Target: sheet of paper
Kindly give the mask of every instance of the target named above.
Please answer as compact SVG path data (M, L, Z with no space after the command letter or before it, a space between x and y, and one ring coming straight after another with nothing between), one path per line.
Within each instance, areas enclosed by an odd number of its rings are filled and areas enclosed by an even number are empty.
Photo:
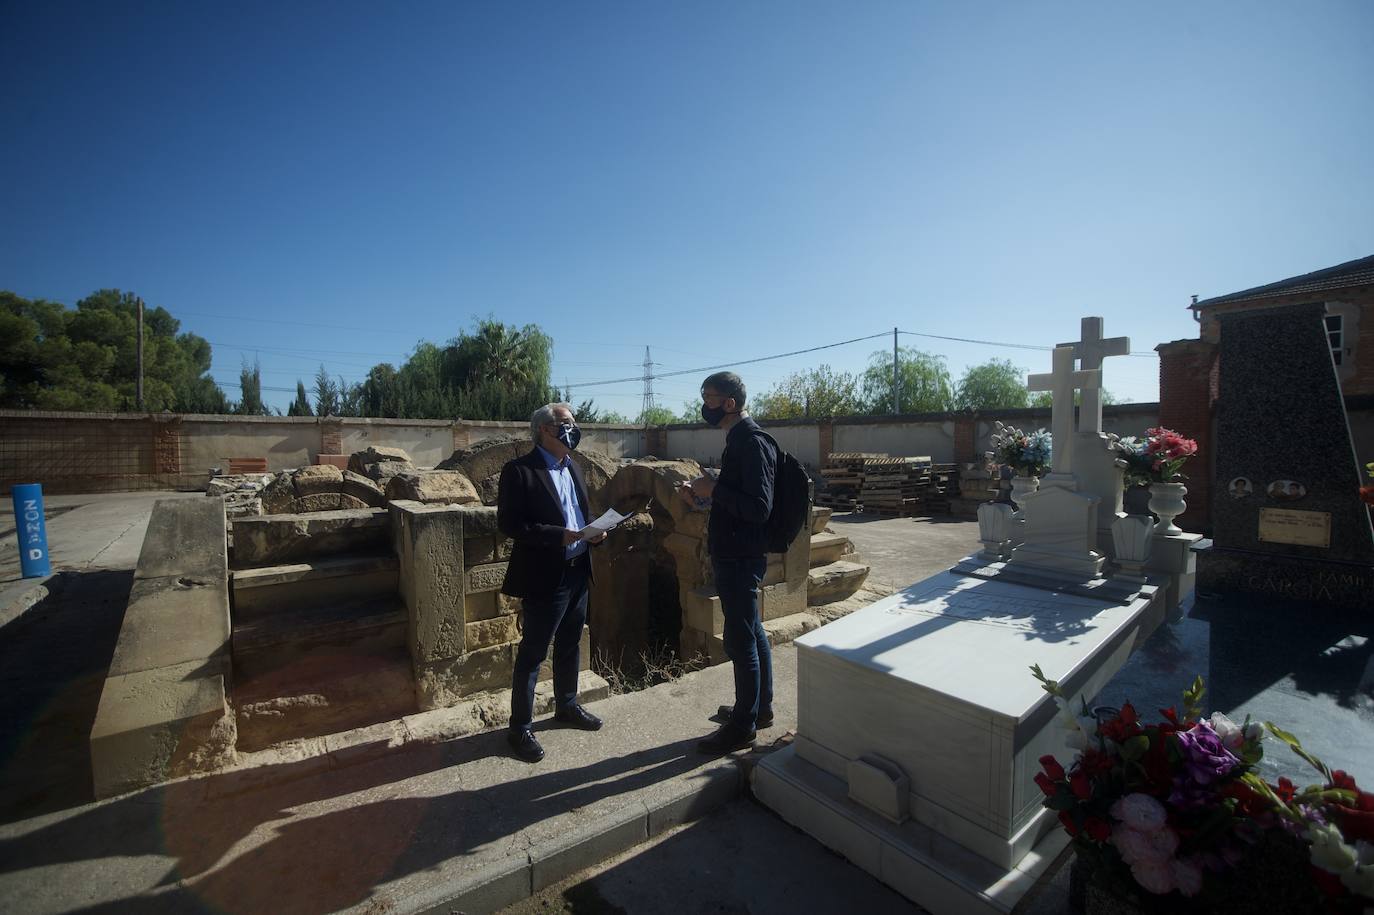
M627 516L621 514L612 509L608 509L605 513L588 524L579 531L579 539L588 540L610 531L625 520Z

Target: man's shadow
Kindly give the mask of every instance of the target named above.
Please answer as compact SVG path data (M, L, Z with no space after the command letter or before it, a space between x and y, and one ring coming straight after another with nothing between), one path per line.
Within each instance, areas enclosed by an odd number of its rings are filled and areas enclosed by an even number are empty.
M567 817L609 798L674 778L708 762L685 740L574 768L543 771L531 767L529 777L498 781L507 772L486 767L467 773L454 767L481 757L505 755L505 732L494 732L400 752L373 762L242 793L233 793L243 775L224 774L152 788L89 809L14 838L0 838L0 873L57 864L142 855L171 857L175 863L153 892L92 906L80 911L129 913L177 911L306 913L333 911L367 900L379 885L425 872L523 853L527 847L558 840L570 825ZM357 803L315 814L312 806L356 794ZM240 854L231 853L246 838L254 844ZM285 765L277 774L288 777L298 764ZM546 829L530 829L550 819Z

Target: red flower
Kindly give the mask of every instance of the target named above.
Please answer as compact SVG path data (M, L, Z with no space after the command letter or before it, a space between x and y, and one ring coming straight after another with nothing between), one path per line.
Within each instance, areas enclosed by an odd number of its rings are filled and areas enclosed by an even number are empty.
M1290 803L1296 794L1296 788L1292 782L1286 777L1280 777L1274 791L1285 804Z
M1344 807L1338 809L1338 824L1345 839L1351 842L1358 840L1374 843L1374 810L1367 810Z
M1081 800L1088 800L1092 794L1092 786L1090 781L1084 773L1078 771L1070 778L1069 783L1071 790L1076 797Z
M1056 795L1059 787L1043 771L1035 775L1034 780L1037 785L1047 797L1052 797Z
M1085 822L1084 829L1092 840L1100 842L1106 842L1110 838L1111 832L1111 827L1109 823L1097 817L1088 817Z
M1315 882L1324 895L1330 898L1339 898L1344 896L1347 892L1341 881L1339 876L1313 865L1309 869Z
M1344 771L1338 769L1331 772L1331 787L1335 788L1355 791L1359 790L1354 778Z
M1079 833L1079 828L1075 822L1073 817L1069 811L1061 811L1058 816L1063 826L1070 836L1075 836Z
M1109 773L1112 769L1114 764L1112 758L1107 754L1095 749L1087 749L1083 754L1078 765L1078 770L1091 777Z
M1176 728L1180 725L1175 707L1170 707L1158 710L1162 716Z
M1123 704L1118 716L1121 721L1130 726L1136 725L1139 721L1138 713L1129 701Z
M1359 490L1360 499L1367 504L1374 505L1374 486L1362 486Z
M1053 755L1047 755L1040 757L1039 761L1049 778L1058 781L1064 779L1065 772L1062 766Z

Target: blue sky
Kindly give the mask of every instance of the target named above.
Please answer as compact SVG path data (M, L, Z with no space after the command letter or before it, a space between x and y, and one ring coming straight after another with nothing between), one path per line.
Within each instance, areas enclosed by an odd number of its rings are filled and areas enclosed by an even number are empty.
M1079 316L1097 313L1138 352L1195 334L1188 295L1213 296L1374 253L1374 3L1319 3L724 3L0 3L0 118L0 288L71 303L101 286L135 291L214 343L216 379L236 382L241 359L259 357L267 386L289 388L323 364L352 381L378 361L400 362L418 340L445 341L483 315L541 326L555 338L555 382L631 416L639 410L641 384L589 387L588 382L639 374L646 344L664 372L766 356L886 331L888 338L739 368L753 391L818 362L853 371L902 331L1030 345L1076 340ZM994 357L1048 372L1049 353L906 336L902 342L946 357L952 373ZM1157 399L1157 360L1147 356L1110 359L1104 384L1122 400ZM675 410L696 393L696 375L658 380L659 400Z

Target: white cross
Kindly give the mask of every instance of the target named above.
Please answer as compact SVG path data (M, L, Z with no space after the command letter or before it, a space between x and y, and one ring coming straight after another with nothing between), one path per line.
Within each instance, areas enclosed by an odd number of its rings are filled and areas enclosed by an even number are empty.
M1082 370L1101 370L1105 357L1129 354L1130 344L1128 337L1103 338L1103 319L1099 317L1083 317L1081 321L1081 341L1062 344L1058 346L1071 346ZM1102 412L1101 391L1100 386L1090 390L1085 388L1082 393L1079 417L1079 431L1102 432Z
M1051 430L1053 438L1052 455L1052 469L1054 474L1071 474L1074 424L1074 394L1077 389L1083 389L1085 402L1088 392L1100 389L1101 369L1074 371L1075 354L1073 345L1056 346L1053 355L1053 372L1046 374L1030 375L1027 380L1028 391L1052 391L1052 413Z

